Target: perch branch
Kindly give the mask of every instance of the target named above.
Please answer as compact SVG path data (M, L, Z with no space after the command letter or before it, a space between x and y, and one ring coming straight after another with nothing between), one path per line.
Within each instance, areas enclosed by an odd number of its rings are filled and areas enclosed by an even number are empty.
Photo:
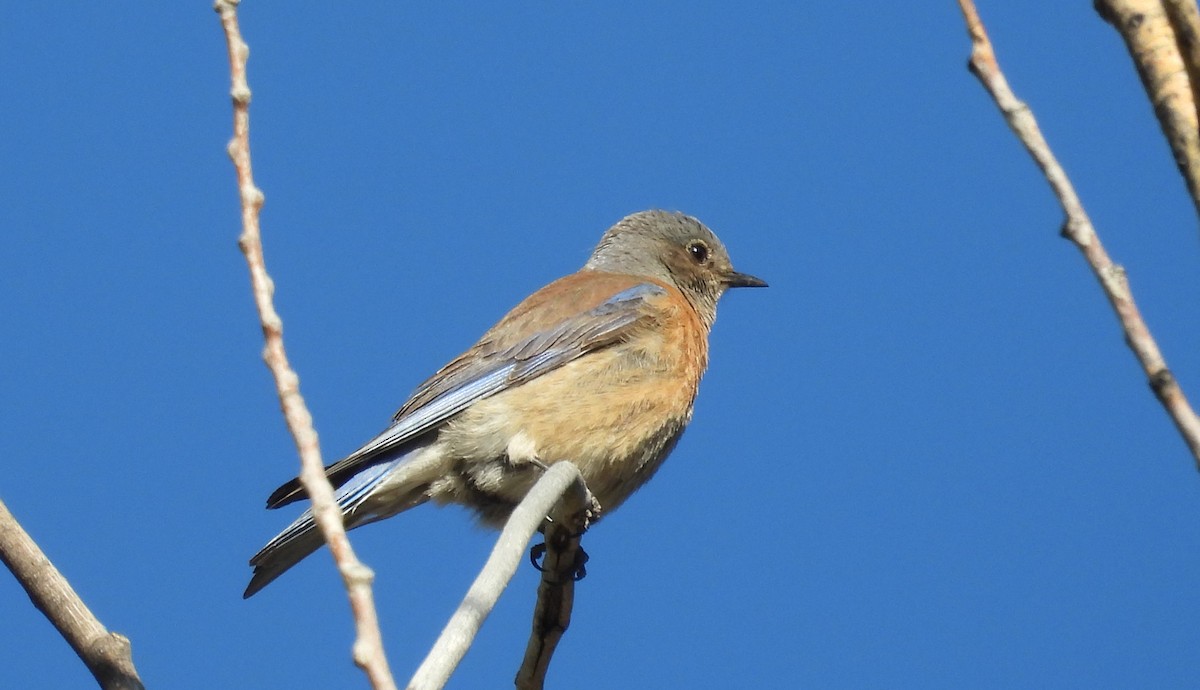
M353 660L366 674L375 690L389 690L396 687L387 663L372 594L373 572L356 558L344 529L341 513L335 501L332 487L325 476L317 436L311 416L299 391L299 379L287 360L282 337L282 322L273 305L274 285L266 270L260 232L259 215L264 199L252 176L249 136L249 104L252 96L246 79L246 66L249 50L240 33L236 13L238 0L217 0L214 7L219 15L227 42L231 71L234 135L227 150L235 166L241 204L242 232L238 242L248 264L254 298L265 341L263 357L274 379L283 414L300 456L301 468L299 478L310 499L312 512L342 577L347 591L356 627Z
M563 519L548 524L544 531L546 551L542 566L542 576L535 608L531 633L522 665L516 674L515 687L519 690L542 690L550 662L558 643L569 626L573 605L574 585L580 570L580 559L585 557L580 545L580 537L586 525L577 520Z
M1126 342L1140 363L1154 393L1176 426L1190 450L1196 463L1200 468L1200 422L1166 363L1135 303L1124 269L1112 262L1104 248L1069 179L1046 142L1029 107L1013 94L996 60L993 48L972 0L959 0L972 43L970 69L995 101L1005 119L1042 171L1066 214L1061 234L1079 249L1098 280L1123 329Z
M486 563L429 653L408 684L408 690L437 690L443 687L469 648L475 636L524 557L526 546L548 515L557 523L586 525L589 513L595 505L577 468L569 462L559 460L547 470L512 513Z

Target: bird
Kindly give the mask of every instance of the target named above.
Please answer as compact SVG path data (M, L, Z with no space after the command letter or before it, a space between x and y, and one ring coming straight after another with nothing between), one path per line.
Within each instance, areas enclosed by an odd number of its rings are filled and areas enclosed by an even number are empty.
M468 349L418 386L383 431L346 457L325 467L347 530L382 520L427 502L462 505L474 511L481 525L500 528L546 467L560 459L574 462L606 516L653 476L679 440L691 417L701 377L708 365L708 338L719 298L730 288L767 287L761 278L735 271L726 248L713 232L692 215L650 209L627 216L606 231L581 270L554 281L524 299ZM306 511L250 559L253 574L243 596L249 598L325 543L310 510ZM296 477L276 489L267 499L267 508L276 509L308 497Z

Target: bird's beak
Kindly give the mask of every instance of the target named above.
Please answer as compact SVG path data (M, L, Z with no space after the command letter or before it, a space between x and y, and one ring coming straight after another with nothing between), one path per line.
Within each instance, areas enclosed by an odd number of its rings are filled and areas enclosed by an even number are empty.
M767 287L768 285L765 281L757 277L747 274L732 271L725 276L724 282L726 286L730 288L749 287Z

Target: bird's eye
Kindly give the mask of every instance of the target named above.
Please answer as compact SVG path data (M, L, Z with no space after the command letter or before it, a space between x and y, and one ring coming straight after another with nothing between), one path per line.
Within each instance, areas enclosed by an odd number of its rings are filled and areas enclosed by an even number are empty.
M688 244L686 248L693 260L698 264L705 264L708 260L710 256L710 251L707 244L699 240L695 240Z

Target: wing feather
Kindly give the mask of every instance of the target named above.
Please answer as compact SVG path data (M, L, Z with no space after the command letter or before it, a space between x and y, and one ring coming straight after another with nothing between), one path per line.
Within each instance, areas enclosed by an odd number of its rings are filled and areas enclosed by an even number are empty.
M327 467L326 474L337 487L344 484L366 467L394 458L396 450L435 428L475 402L538 377L584 355L622 340L643 320L650 318L645 302L666 294L666 288L652 282L643 282L618 292L598 305L561 321L553 328L539 331L504 348L487 337L419 386L383 432L343 459ZM305 497L297 479L280 486L268 499L268 508L277 508Z

